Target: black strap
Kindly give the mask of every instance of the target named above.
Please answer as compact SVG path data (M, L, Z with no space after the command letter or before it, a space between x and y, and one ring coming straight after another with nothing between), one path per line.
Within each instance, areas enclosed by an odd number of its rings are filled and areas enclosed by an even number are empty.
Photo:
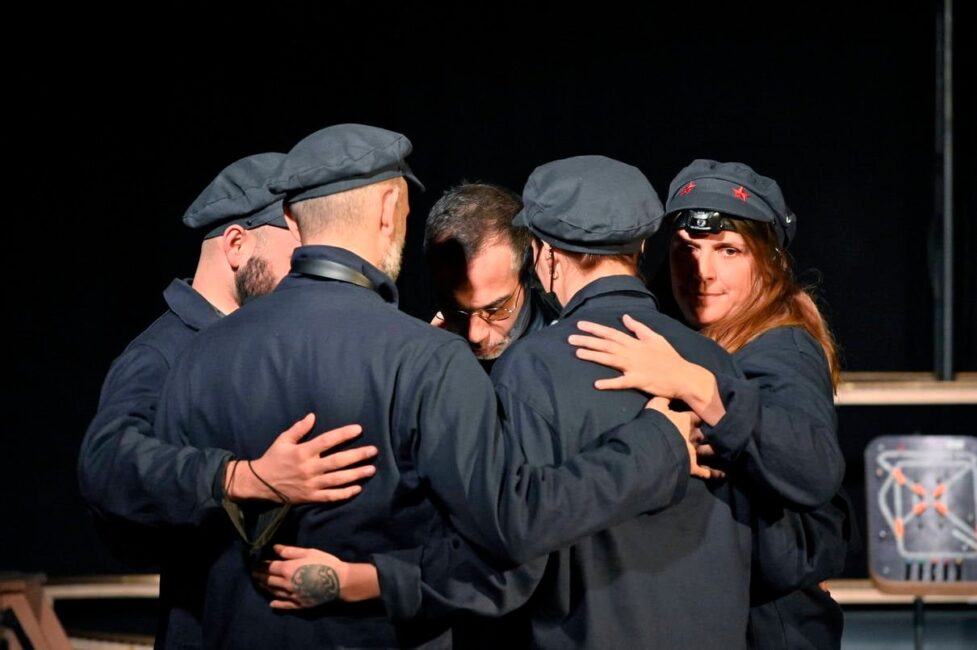
M305 275L344 282L356 285L379 293L375 284L365 275L345 265L332 261L321 259L304 258L295 261L292 266L292 271Z

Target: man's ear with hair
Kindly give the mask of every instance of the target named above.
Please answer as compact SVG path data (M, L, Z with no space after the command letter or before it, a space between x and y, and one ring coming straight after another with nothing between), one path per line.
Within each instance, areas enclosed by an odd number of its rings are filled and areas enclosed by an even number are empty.
M236 271L247 262L253 253L256 243L256 238L254 234L238 224L233 224L225 229L221 236L221 245L222 251L231 269Z

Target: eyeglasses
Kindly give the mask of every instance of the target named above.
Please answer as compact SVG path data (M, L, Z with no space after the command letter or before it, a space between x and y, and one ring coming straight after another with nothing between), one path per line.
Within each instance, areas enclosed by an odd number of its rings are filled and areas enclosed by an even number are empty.
M504 321L511 317L516 311L515 304L515 299L523 289L521 283L509 296L505 297L499 306L470 310L466 310L455 308L448 308L442 309L440 313L443 320L450 321L454 321L467 320L474 316L476 316L487 322L497 322Z

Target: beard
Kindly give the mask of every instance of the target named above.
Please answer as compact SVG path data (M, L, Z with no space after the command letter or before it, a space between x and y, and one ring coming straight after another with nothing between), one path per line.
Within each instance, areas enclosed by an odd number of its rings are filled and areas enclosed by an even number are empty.
M235 274L235 286L239 305L242 306L256 298L270 293L277 284L272 276L268 263L265 259L254 254Z
M498 358L506 351L513 341L512 336L508 334L495 344L486 352L481 352L477 350L472 350L478 360L493 360Z
M398 233L387 250L380 264L380 270L390 277L395 282L401 270L403 253L406 237L406 227L402 232Z

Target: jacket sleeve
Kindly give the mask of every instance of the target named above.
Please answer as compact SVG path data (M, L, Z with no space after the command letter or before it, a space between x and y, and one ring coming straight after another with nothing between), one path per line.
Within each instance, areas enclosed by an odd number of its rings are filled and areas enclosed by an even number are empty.
M828 503L811 511L800 512L774 507L756 510L754 514L753 537L754 542L751 587L751 605L755 606L771 601L795 590L805 588L841 574L850 548L858 545L857 534L853 527L850 501L843 489Z
M485 429L450 436L451 454L447 453L448 440L421 446L419 460L439 497L448 501L449 518L463 533L430 538L423 547L373 556L380 578L382 598L392 619L440 617L458 611L498 617L523 605L533 593L547 566L547 554L644 512L662 509L678 501L684 493L689 467L685 443L663 415L644 410L635 422L608 432L562 463L557 455L559 437L550 417L528 404L501 379L496 386L498 401L477 405L473 398L489 387L472 384L478 377L463 379L464 370L449 363L447 372L424 372L426 377L441 376L435 399L440 404L460 404L460 396L451 392L454 386L468 387L463 417L441 426L459 427L479 414ZM482 444L461 445L466 441Z
M494 400L490 382L470 354L459 346L453 355L448 353L423 375L438 378L436 386L429 386L422 399L416 462L420 472L428 481L458 531L505 568L522 564L643 513L673 505L684 495L690 469L684 440L664 415L647 409L633 421L609 431L582 452L555 466L544 457L528 457L522 438L539 440L556 434L545 418L525 403L503 381L497 382L499 404Z
M196 524L210 513L221 510L223 468L231 455L228 451L169 444L157 438L153 428L157 405L169 368L162 354L150 346L138 345L129 348L114 362L104 383L98 410L84 437L80 451L78 468L80 492L94 512L103 520L117 520L144 525Z
M808 334L797 328L780 328L762 335L734 356L744 375L744 379L721 374L716 376L721 398L726 408L726 415L713 427L704 426L702 430L718 454L741 469L752 483L777 496L783 505L801 508L813 508L828 502L840 489L845 466L837 435L837 426L828 366L820 347Z
M547 561L546 557L538 558L516 568L500 569L459 535L450 534L428 540L424 547L375 555L370 558L378 571L381 593L388 615L393 620L437 619L461 612L493 617L502 616L522 606L530 597L541 580Z

